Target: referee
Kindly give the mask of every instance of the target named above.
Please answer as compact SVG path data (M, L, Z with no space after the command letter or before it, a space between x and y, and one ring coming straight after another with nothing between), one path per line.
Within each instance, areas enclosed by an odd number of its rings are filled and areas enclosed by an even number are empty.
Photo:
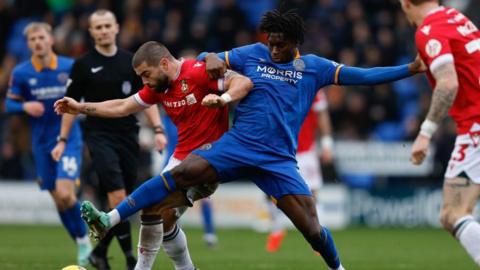
M89 31L95 43L95 48L82 57L76 60L71 72L66 95L79 101L83 98L85 102L97 102L114 99L120 99L130 96L142 88L142 81L135 73L131 65L132 54L117 47L116 42L116 36L120 30L114 14L107 10L97 10L89 16ZM93 166L99 178L100 190L107 193L109 208L114 208L133 190L137 176L139 150L137 118L133 115L127 115L122 118L102 118L87 116L84 127L85 141L91 154ZM106 237L101 240L89 257L90 263L97 269L110 269L107 258L107 250L113 236L117 237L126 258L127 269L134 269L136 261L132 251L131 228L129 220L117 225ZM155 138L156 146L160 151L165 146L166 142L157 107L153 106L144 111L154 128L156 134ZM67 138L74 116L63 117L60 138Z

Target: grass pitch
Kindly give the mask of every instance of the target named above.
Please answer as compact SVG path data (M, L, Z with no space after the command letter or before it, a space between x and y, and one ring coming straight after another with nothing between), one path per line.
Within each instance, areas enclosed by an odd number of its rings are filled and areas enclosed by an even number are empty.
M344 264L347 270L469 270L478 269L461 247L459 243L446 233L440 230L428 229L375 229L353 228L340 231L333 231L333 235ZM273 270L309 270L328 269L321 258L315 255L297 231L290 231L285 239L281 250L274 254L268 254L264 249L266 234L261 234L248 230L222 230L218 232L220 242L217 248L210 250L203 243L201 230L186 228L192 257L197 267L203 270L246 270L250 269ZM75 264L75 246L61 226L26 226L0 225L0 270L14 270L29 269L56 270L71 264ZM112 269L125 269L124 259L115 240L109 253ZM162 252L157 259L154 269L175 269ZM137 229L134 233L134 247L137 240Z

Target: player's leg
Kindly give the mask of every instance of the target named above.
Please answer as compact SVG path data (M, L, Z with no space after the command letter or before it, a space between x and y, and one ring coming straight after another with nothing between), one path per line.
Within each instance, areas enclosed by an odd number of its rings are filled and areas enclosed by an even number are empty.
M204 240L208 247L212 248L217 244L218 240L218 239L215 232L215 227L213 217L213 209L212 204L210 199L206 198L201 200L200 199L200 204L203 223L204 229Z
M138 259L136 267L137 270L151 269L153 265L158 252L161 248L164 237L164 217L166 217L167 226L168 226L167 230L172 228L178 218L176 214L176 210L171 208L165 208L169 206L164 203L143 209L141 216L140 214L141 224L139 233L138 254ZM164 202L175 201L168 198L176 198L176 201L170 205L188 205L189 203L186 199L182 191L176 191L170 195ZM162 215L165 210L167 212Z
M166 200L169 195L178 189L185 189L191 186L203 183L213 183L217 181L217 174L214 168L210 165L208 161L197 155L189 155L181 164L170 171L165 172L146 181L115 208L107 214L101 213L89 202L82 203L82 215L89 225L93 232L102 235L106 231L123 220L129 217L140 210L156 204L161 204L164 209L181 206L184 200L178 200L177 196L172 196Z
M188 249L188 245L186 235L182 229L177 223L179 216L176 209L169 209L162 211L162 217L164 220L164 228L165 232L162 245L165 251L168 256L174 263L176 270L191 270L195 269Z
M277 160L268 159L269 162L262 166L263 172L252 179L256 185L273 198L277 199L277 205L287 216L310 244L314 250L321 254L330 269L339 270L344 269L341 263L332 237L329 231L320 225L318 218L314 200L307 185L297 170L296 162L291 160Z
M78 249L77 256L77 261L79 265L86 266L88 263L88 258L92 250L92 247L87 232L87 227L80 215L80 205L75 194L75 181L70 179L57 179L55 190L51 191L52 197L53 197L63 224L67 224L69 232L77 244Z
M155 259L161 247L163 239L164 231L163 220L161 216L161 210L154 206L142 210L140 217L141 223L139 233L139 238L137 254L137 263L135 269L138 270L148 270L152 269Z
M140 216L141 224L139 231L139 239L137 249L137 259L138 257L136 268L138 270L148 270L152 268L156 257L162 245L164 234L164 229L163 220L161 214L162 210L159 205L154 205L154 206L143 209ZM178 165L181 161L171 156L170 157L164 167L163 172L167 171ZM171 149L172 153L175 149Z
M331 269L338 270L343 269L341 262L332 237L328 229L322 227L319 223L314 201L312 196L304 195L287 195L278 199L277 205L287 216L310 244L315 251L319 252L329 267Z
M77 243L78 251L77 256L78 264L85 265L88 263L87 257L91 251L91 247L87 233L86 226L80 216L79 205L75 193L75 181L79 175L79 167L81 163L81 159L79 149L73 149L78 151L76 152L72 150L72 147L67 147L64 154L58 163L52 159L49 152L45 152L35 151L35 161L39 175L42 180L40 186L42 190L49 190L54 201L62 223L72 238Z
M476 203L480 194L480 185L474 183L466 177L446 178L443 189L443 204L441 212L441 222L444 228L455 236L467 252L472 258L476 264L480 266L480 225L472 215Z
M204 183L210 183L215 182L217 178L215 169L204 159L197 155L190 155L176 167L169 171L162 173L162 175L154 177L144 183L138 188L125 200L116 208L119 216L115 217L116 213L112 213L113 221L125 219L141 209L160 203L171 193L180 189L185 189L192 186ZM176 207L182 205L174 205Z
M162 210L162 205L156 205L142 210L141 219L142 223L140 229L138 249L138 256L137 269L151 269L159 249L161 248L164 237L164 232L166 232L165 239L169 240L164 246L166 252L173 261L176 266L180 268L193 268L188 249L186 238L180 236L172 238L176 222L183 213L185 209L172 209ZM191 204L183 192L177 191L168 196L170 197L175 196L178 200L177 205L187 205ZM165 167L164 172L170 170L180 164L181 160L171 157ZM192 196L192 201L196 199L195 193L195 189L186 192ZM211 193L208 190L205 195L209 195L216 189L212 189Z

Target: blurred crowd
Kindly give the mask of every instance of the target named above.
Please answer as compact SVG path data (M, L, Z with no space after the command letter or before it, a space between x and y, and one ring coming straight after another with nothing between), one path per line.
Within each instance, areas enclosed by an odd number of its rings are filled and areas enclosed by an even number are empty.
M301 53L314 53L347 65L365 67L396 65L410 62L415 58L414 29L410 27L400 8L399 0L289 0L283 1L263 0L80 0L0 0L0 108L2 112L10 73L15 64L30 58L29 53L22 31L25 25L32 21L46 21L54 27L56 53L77 58L93 46L87 31L89 14L99 8L110 9L115 13L120 24L119 46L133 52L142 43L149 40L160 40L176 55L195 54L202 51L220 51L258 41L264 41L265 37L258 33L256 27L263 13L272 8L296 8L298 13L305 19L307 27L305 42L301 47ZM395 141L412 140L416 135L430 102L431 91L423 75L392 84L369 87L330 87L326 89L334 130L335 139ZM0 113L0 178L34 179L30 152L28 126L23 116L10 116ZM436 135L436 143L443 146L436 153L438 166L443 166L448 159L455 133L455 126L448 121ZM478 25L480 16L480 5L468 0L451 0L444 4L462 9Z

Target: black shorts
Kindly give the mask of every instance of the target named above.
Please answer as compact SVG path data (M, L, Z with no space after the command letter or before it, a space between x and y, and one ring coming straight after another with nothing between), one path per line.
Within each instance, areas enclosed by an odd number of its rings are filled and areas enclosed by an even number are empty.
M127 194L133 191L136 185L137 177L139 151L138 136L137 132L132 132L121 134L97 131L90 131L85 134L85 140L89 149L92 161L92 165L98 176L99 182L99 188L104 192L110 192L122 189L126 190Z

